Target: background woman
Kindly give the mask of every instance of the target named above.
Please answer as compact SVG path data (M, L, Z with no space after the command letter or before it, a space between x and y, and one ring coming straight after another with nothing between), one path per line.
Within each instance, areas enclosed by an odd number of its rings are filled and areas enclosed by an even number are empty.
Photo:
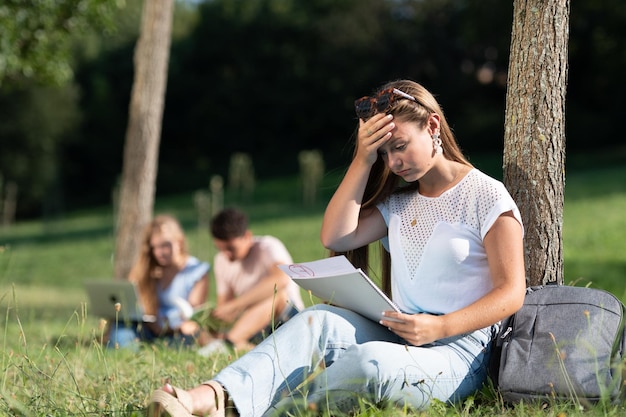
M138 341L152 341L159 338L165 338L191 345L198 337L201 345L207 334L201 330L196 322L188 320L189 306L196 307L206 302L208 291L208 277L209 265L188 254L185 235L179 223L174 217L167 215L158 215L144 229L138 259L131 270L129 279L136 284L145 317L153 318L140 323L128 323L120 322L111 326L110 346L126 347Z

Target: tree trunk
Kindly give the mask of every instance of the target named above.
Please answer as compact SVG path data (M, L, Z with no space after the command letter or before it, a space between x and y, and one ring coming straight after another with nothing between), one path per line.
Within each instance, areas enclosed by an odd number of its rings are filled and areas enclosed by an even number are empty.
M565 102L567 78L567 49L569 30L569 0L515 0L506 103L504 157L504 181L519 206L525 227L525 258L527 279L531 286L555 281L563 284L562 224L563 218L565 167Z
M124 154L122 179L120 189L114 267L115 279L126 279L137 254L142 228L152 218L159 148L169 57L174 0L145 0L143 5L141 29L134 56L135 76L132 88Z

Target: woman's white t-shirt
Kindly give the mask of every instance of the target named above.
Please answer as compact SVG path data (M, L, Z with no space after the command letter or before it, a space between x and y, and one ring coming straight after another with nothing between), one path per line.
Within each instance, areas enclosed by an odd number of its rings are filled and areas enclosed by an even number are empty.
M492 284L483 239L498 217L505 212L511 211L517 220L522 224L520 213L515 203L503 184L476 169L472 169L461 181L438 197L433 198L420 195L417 191L401 192L392 195L378 206L388 228L386 247L390 251L392 263L391 280L393 301L404 311L410 313L426 312L433 314L445 314L467 306L483 296L492 289Z

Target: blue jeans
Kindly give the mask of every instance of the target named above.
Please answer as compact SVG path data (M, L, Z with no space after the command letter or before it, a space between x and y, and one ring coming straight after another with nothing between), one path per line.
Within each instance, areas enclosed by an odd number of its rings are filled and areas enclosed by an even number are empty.
M405 405L419 409L426 408L432 399L450 402L460 400L480 388L486 378L490 342L495 331L494 326L465 335L438 341L422 347L407 346L406 342L384 327L351 311L327 305L314 305L293 317L255 348L219 372L213 379L224 386L235 405L241 417L280 415L297 408L304 410L307 404L315 404L320 412L328 409L347 413L358 406L363 399L375 404L387 401L397 405Z
M119 321L116 323L112 323L109 332L109 339L107 347L112 348L118 347L121 348L138 349L140 342L152 343L158 340L166 341L171 346L193 346L195 342L193 336L183 335L179 333L163 335L156 334L149 329L143 323L134 321L128 322Z

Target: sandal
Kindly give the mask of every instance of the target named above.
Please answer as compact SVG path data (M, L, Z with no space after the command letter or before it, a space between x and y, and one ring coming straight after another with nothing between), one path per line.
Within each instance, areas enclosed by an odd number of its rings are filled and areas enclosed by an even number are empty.
M180 388L172 387L173 393L171 394L161 389L156 390L152 395L148 409L147 417L159 417L165 414L174 417L194 417L192 410L193 402L190 394L186 391ZM211 417L225 417L225 410L226 402L223 387L218 383L214 381L209 381L202 384L212 388L215 394L215 405L207 415Z

